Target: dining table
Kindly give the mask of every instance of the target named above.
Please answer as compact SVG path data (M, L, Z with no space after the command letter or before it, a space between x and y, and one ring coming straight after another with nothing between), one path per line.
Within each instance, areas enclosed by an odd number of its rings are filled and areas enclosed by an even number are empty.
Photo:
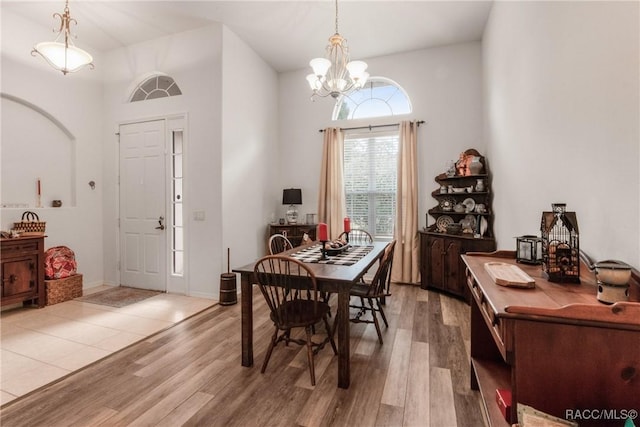
M336 293L338 297L336 313L336 324L338 344L338 387L345 389L350 387L350 329L349 310L350 290L376 263L381 257L388 242L375 242L363 248L356 246L350 246L345 252L335 256L329 255L324 259L319 259L320 251L320 242L313 242L308 245L296 247L280 254L294 258L305 263L315 275L319 290L323 292ZM255 261L244 266L232 269L234 273L239 273L241 277L241 328L242 366L249 367L253 366L253 299L254 271Z

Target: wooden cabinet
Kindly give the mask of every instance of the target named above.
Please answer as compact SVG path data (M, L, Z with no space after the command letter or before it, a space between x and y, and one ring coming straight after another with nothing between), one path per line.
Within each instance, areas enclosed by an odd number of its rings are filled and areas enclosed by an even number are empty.
M438 186L431 194L438 204L428 211L428 216L435 218L435 223L428 226L420 235L421 245L420 263L421 275L421 287L425 289L434 288L470 300L464 276L465 267L459 255L474 251L489 252L495 250L495 239L493 239L490 182L490 176L483 157L475 149L469 149L463 153L469 160L473 159L478 167L468 171L465 166L436 176L435 180ZM447 226L457 224L458 230L452 230Z
M316 230L317 224L270 224L267 238L274 234L282 234L289 239L293 246L300 246L304 234L307 233L312 241L316 240Z
M495 250L495 240L460 236L450 236L432 232L420 232L421 268L421 285L423 289L435 288L456 296L462 297L470 302L470 295L466 286L465 271L465 265L460 256L468 252L490 252Z
M496 285L484 268L486 262L503 262L515 265L515 253L506 251L492 254L469 254L461 256L467 268L466 274L467 284L472 295L471 312L471 388L480 390L490 426L509 426L496 403L496 389L506 389L512 393L511 422L516 420L517 403L521 403L557 417L576 420L581 426L619 426L624 424L623 414L638 410L638 398L640 391L640 273L634 271L631 282L629 301L608 305L597 301L597 288L594 275L583 262L581 268L581 285L551 283L543 278L541 266L516 265L535 280L535 288L529 289L510 288Z
M39 307L45 307L44 282L44 236L1 239L1 304L5 305L18 303L27 301L37 303Z

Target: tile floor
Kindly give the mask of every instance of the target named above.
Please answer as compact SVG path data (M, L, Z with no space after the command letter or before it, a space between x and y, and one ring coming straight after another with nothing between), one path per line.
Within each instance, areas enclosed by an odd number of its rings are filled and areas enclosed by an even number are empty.
M0 316L0 404L4 404L31 391L109 355L154 333L162 330L214 304L213 300L168 294L160 294L134 304L120 308L105 306L72 300L39 309L35 308L19 308L2 311ZM83 290L85 295L107 289L108 285Z

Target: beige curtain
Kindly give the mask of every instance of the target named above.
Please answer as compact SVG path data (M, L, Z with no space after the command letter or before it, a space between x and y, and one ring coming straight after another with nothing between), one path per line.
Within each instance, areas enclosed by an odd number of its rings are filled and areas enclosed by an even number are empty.
M396 208L396 217L393 237L397 240L392 273L392 281L404 283L418 283L419 279L418 248L418 182L417 155L417 122L403 121L400 124L400 132L398 158L397 193Z
M343 221L346 211L346 206L344 189L343 166L343 158L344 136L343 132L338 128L328 128L324 130L324 140L321 170L318 209L318 221L326 223L328 226L329 239L336 239L343 230Z

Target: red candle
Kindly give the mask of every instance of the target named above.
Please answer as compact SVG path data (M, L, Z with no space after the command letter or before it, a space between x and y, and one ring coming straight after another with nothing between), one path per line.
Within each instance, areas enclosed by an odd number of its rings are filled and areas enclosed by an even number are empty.
M327 223L319 223L317 227L318 240L321 241L328 241Z
M344 221L344 232L349 233L350 231L350 218L346 217L345 216L343 223Z
M39 178L38 177L37 184L37 195L41 195L41 182Z

